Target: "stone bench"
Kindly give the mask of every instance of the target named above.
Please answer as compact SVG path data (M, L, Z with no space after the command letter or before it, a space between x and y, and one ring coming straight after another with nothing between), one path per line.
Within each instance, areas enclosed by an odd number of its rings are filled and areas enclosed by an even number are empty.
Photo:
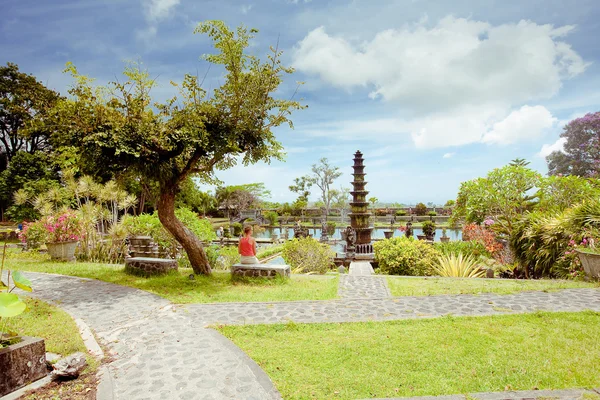
M290 277L291 273L291 269L289 265L261 264L243 264L240 263L232 265L231 269L231 273L233 276L254 277L275 277L279 275L283 277Z
M177 271L178 267L177 261L172 259L171 259L140 257L132 257L125 260L125 272L131 274L136 275L149 276L165 274L173 270Z

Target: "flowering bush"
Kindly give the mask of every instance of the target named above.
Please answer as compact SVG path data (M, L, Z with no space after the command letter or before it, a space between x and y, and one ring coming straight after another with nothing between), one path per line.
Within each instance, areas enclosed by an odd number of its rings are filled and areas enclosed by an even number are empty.
M69 210L59 214L45 217L42 221L47 233L46 241L51 243L54 242L60 242L77 241L81 239L82 235L82 225L81 221L73 210Z
M475 241L479 242L484 245L486 250L493 256L500 253L504 246L496 240L496 235L491 230L473 223L469 224L466 224L463 228L462 236L464 241ZM488 226L492 224L486 224Z
M46 242L47 232L42 222L43 221L37 221L33 222L27 222L23 223L23 228L18 232L18 236L22 243L26 244L28 249L35 249L39 248L42 244Z
M422 241L404 237L394 237L394 238L378 241L374 243L375 258L378 263L380 272L384 274L395 275L406 275L419 276L432 275L433 272L432 267L436 262L437 258L440 254L439 251L432 246Z

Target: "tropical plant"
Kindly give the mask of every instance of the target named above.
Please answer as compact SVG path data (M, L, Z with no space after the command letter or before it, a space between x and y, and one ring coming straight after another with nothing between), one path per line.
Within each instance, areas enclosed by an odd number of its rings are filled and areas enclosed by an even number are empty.
M437 212L433 211L429 211L431 212L428 212L428 215L432 217L435 216L437 216Z
M502 250L503 246L497 239L495 234L492 230L476 224L472 223L463 226L462 235L463 241L475 241L481 243L489 253L493 256L497 253Z
M405 216L407 214L406 210L402 209L401 210L397 210L395 214L397 216Z
M535 197L534 189L539 185L542 178L539 173L523 166L513 165L508 165L490 171L486 177L464 182L461 185L456 203L452 214L451 223L455 224L460 222L481 224L486 218L491 217L495 222L493 229L502 235L509 236L513 228L513 224L525 211L533 209Z
M233 227L233 236L238 237L242 235L242 232L243 226L241 223L237 222L230 225Z
M293 273L317 273L322 274L330 270L333 265L333 259L335 255L333 251L328 245L321 243L310 237L299 239L294 239L285 243L283 247L282 256L287 264L291 266Z
M444 277L476 278L485 276L485 270L482 270L475 259L468 256L463 256L463 254L445 254L437 258L437 263L434 263L432 269L435 274Z
M332 236L335 234L336 224L335 222L329 221L328 221L326 225L327 230L327 234L330 236Z
M63 212L53 215L49 215L42 219L45 228L47 232L47 236L46 241L51 243L60 242L79 241L82 237L83 226L80 218L75 211L68 209Z
M270 225L273 226L277 225L279 215L278 214L276 211L268 211L264 213L264 217L268 220Z
M407 275L420 276L431 275L432 271L432 266L440 253L432 246L424 242L402 236L378 241L374 243L375 259L378 263L380 272L384 274L397 275Z

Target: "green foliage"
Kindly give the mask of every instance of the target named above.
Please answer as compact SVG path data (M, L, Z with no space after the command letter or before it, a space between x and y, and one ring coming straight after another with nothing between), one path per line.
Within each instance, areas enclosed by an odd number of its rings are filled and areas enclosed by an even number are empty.
M539 200L536 208L543 211L552 209L559 210L564 210L573 206L586 200L595 199L600 198L600 179L584 178L573 175L571 176L550 176L542 179L539 184L536 196Z
M496 222L492 228L501 234L510 235L514 223L522 213L533 208L534 194L532 190L539 185L542 178L540 174L523 166L509 165L495 169L488 173L487 177L464 182L461 185L455 207L453 211L451 224L463 221L467 223L474 223L481 224L487 216Z
M427 210L427 206L423 203L418 203L414 208L414 213L419 216L422 216L426 214Z
M434 243L434 247L443 255L449 255L453 254L457 256L460 254L478 259L480 256L491 257L491 255L486 249L483 243L476 241L451 241L447 242L438 242Z
M444 277L476 278L485 276L485 270L482 270L475 259L469 256L464 256L462 253L457 255L453 254L445 254L438 257L438 262L433 265L433 270L434 274Z
M335 254L331 248L327 245L319 242L313 238L307 237L302 239L294 239L285 243L283 247L282 257L291 267L294 273L318 273L322 274L328 271L333 264L333 258Z
M138 216L134 216L128 215L124 216L121 223L128 236L150 236L157 245L164 251L166 251L172 255L176 254L176 241L172 236L162 225L158 217L158 211L151 214L142 214ZM216 239L216 235L209 220L199 218L195 213L188 209L182 208L176 210L176 215L182 222L189 229L202 241L209 242Z
M318 164L313 164L311 168L312 174L311 176L306 178L319 188L321 195L320 200L325 208L325 214L329 215L330 206L333 199L337 194L336 190L332 188L333 182L343 174L339 169L340 168L330 164L327 158L321 158Z
M432 216L437 216L437 212L433 211L431 211L427 213L428 215L434 217Z
M432 274L432 266L440 253L432 246L424 242L402 236L380 241L374 243L375 257L379 264L380 273L394 275L407 275L420 276Z
M243 226L241 223L237 222L230 225L233 227L233 235L234 237L238 237L242 235L243 233Z
M216 258L214 258L214 264L211 263L211 267L217 270L229 270L231 267L233 265L240 262L240 255L237 247L233 246L216 247L211 246L215 251Z
M405 216L407 214L406 210L402 209L401 210L397 210L395 214L397 216Z
M451 199L447 201L444 205L444 207L451 207L455 206L456 202L454 199Z
M0 349L6 343L10 341L16 334L8 331L6 318L11 318L22 314L26 308L26 304L16 294L10 293L16 288L29 292L32 292L31 283L20 271L13 271L7 270L6 275L3 274L4 270L4 262L6 254L6 245L4 243L2 259L0 266L0 279L7 279L4 281L0 280ZM11 277L13 284L11 289Z
M28 250L37 249L46 242L47 234L46 228L44 226L43 222L41 220L33 222L27 223L23 223L23 227L18 235L20 240L25 243Z
M436 228L436 224L432 221L424 221L422 224L422 230L424 235L429 236L433 236L435 233Z
M273 226L277 225L279 215L278 214L276 211L268 211L263 214L263 215L269 222L270 225Z
M591 240L597 240L600 236L600 204L596 201L587 201L561 212L554 210L544 212L538 211L525 214L518 222L510 238L510 245L514 251L515 257L526 276L540 277L544 276L557 277L577 277L581 271L581 265L574 251L575 247L588 244Z
M54 105L59 98L59 94L47 88L32 75L20 72L16 64L9 63L5 66L0 66L0 140L2 144L5 161L11 162L13 157L21 150L25 150L29 153L34 154L48 149L48 137L51 132L43 123L48 114L48 110Z
M326 225L327 234L330 236L332 236L335 234L336 224L335 222L329 221L328 221Z

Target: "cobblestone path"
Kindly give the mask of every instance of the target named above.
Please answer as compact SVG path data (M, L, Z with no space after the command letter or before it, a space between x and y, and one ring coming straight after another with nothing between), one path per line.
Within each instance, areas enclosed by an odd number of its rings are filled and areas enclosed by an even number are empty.
M173 306L166 300L140 290L93 280L54 275L28 273L27 277L33 282L34 292L30 295L54 302L75 316L84 320L95 332L97 339L109 348L114 360L109 366L116 399L278 399L280 396L265 373L237 347L215 331L203 328L194 317Z
M32 295L56 303L76 317L84 320L94 331L100 342L108 347L114 359L109 365L116 399L275 399L280 397L267 375L237 347L215 331L204 327L214 324L243 324L295 322L301 323L332 322L345 322L436 317L447 315L466 316L532 312L537 310L558 311L600 310L600 289L569 289L556 292L526 292L510 295L445 295L422 297L390 297L385 277L341 275L339 292L342 299L326 301L311 301L174 305L160 297L135 289L93 280L27 272L35 290Z

